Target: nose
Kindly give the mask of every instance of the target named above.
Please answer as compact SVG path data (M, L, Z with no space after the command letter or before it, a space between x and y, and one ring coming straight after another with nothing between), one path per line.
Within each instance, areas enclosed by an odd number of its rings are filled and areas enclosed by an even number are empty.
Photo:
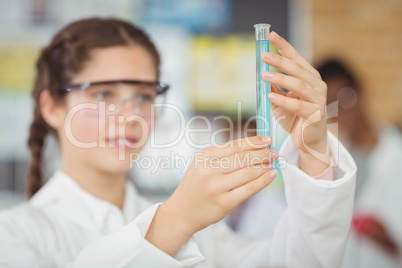
M137 98L134 97L136 96L132 96L128 97L123 100L122 101L120 105L120 110L119 114L122 115L126 116L135 115L142 115L141 112L141 111Z

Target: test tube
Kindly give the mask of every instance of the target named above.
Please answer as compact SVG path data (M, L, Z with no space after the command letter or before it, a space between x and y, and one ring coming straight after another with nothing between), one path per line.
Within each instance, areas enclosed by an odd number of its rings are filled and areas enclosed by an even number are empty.
M261 54L264 52L269 52L270 42L269 36L270 30L270 24L265 24L261 23L254 25L255 29L256 41L256 98L257 96L256 102L257 106L256 113L257 135L267 135L271 136L271 128L270 123L271 115L271 105L268 99L268 95L271 91L270 87L270 83L265 81L262 76L263 72L270 70L270 66L264 63L261 58Z

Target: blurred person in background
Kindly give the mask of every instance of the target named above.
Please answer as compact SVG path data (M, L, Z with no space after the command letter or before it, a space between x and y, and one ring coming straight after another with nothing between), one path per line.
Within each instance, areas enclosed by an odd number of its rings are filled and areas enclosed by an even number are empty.
M397 128L388 124L374 124L365 111L367 107L364 102L365 92L363 85L354 73L348 68L346 64L338 60L331 59L322 63L318 68L322 78L327 84L328 89L327 100L328 105L338 101L338 131L340 140L344 143L356 162L357 168L357 176L354 217L351 231L345 255L344 267L402 267L402 259L401 255L402 243L402 175L400 171L402 155L402 136Z

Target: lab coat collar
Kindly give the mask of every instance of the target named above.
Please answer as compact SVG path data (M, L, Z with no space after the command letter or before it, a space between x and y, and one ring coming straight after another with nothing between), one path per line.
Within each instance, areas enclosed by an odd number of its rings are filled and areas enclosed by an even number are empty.
M93 229L94 227L100 232L105 234L121 227L135 218L136 213L138 213L136 204L138 204L137 197L138 195L133 184L127 180L126 185L124 206L122 211L114 205L98 198L92 195L83 189L69 176L62 171L58 170L46 184L31 198L30 203L33 207L37 208L43 211L51 210L61 217L66 218L73 221L77 224Z

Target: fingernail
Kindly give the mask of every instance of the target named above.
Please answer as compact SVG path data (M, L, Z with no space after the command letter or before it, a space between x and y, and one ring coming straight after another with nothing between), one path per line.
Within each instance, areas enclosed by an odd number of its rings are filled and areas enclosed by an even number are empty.
M273 55L272 54L268 52L264 52L263 55L264 58L267 59L272 59L273 57Z
M272 31L272 33L273 37L277 38L280 36L274 31Z
M269 72L267 71L263 73L263 77L267 78L271 78L275 76L274 75L272 72Z
M277 152L273 152L272 154L273 158L277 158L278 157L278 153Z
M275 179L277 175L277 171L276 170L272 170L274 171L271 171L269 175L271 179Z
M272 93L269 93L268 97L271 101L275 102L277 99L277 98L276 94Z
M265 136L262 136L262 140L267 143L271 142L271 137L267 135L263 135Z

